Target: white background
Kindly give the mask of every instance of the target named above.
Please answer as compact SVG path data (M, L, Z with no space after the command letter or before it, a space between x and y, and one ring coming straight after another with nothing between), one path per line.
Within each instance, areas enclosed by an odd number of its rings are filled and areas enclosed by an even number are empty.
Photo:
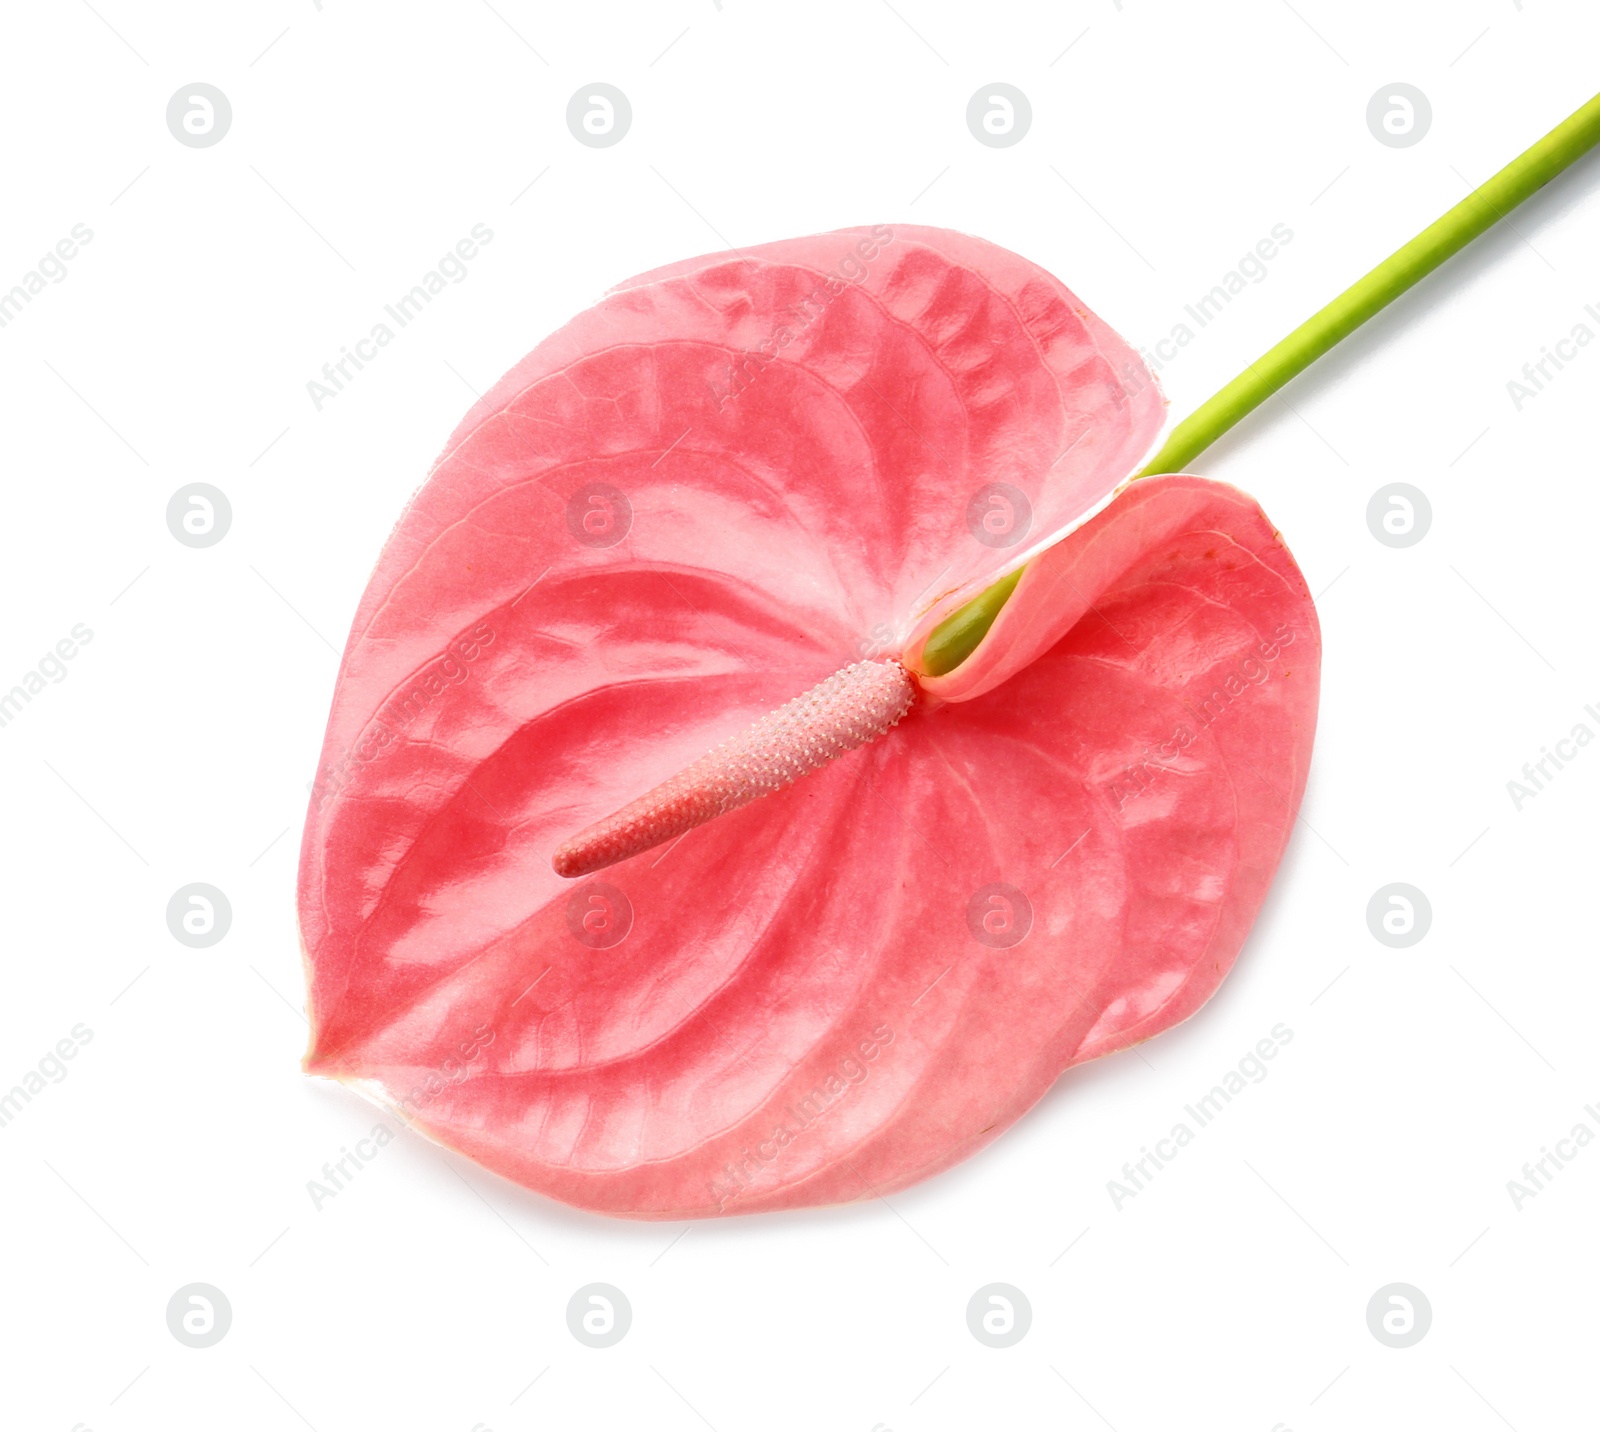
M1319 592L1326 647L1322 720L1303 822L1237 970L1200 1016L1143 1048L1072 1073L1007 1136L964 1166L882 1204L687 1226L614 1222L551 1205L405 1134L317 1210L305 1186L378 1118L351 1094L299 1074L305 1032L293 893L297 840L343 636L383 537L473 394L614 281L679 257L849 224L916 221L975 231L1047 265L1137 344L1152 344L1279 222L1293 241L1162 374L1176 417L1590 95L1600 21L1582 0L952 3L667 0L652 4L154 4L60 1L6 8L4 288L80 222L95 237L0 336L5 539L0 689L83 622L94 639L0 734L9 961L0 1019L0 1089L82 1022L94 1039L0 1134L5 1249L0 1422L25 1429L783 1429L1550 1428L1592 1425L1599 1147L1588 1147L1519 1211L1506 1184L1600 1100L1591 822L1600 748L1589 748L1519 812L1505 784L1600 701L1593 633L1598 344L1517 411L1506 385L1600 303L1600 165L1586 163L1276 400L1197 464L1259 497ZM495 236L455 285L319 413L304 386L478 222ZM1279 1021L1295 1038L1250 1089L1119 1212L1106 1184ZM565 129L568 96L596 80L630 96L634 127L615 148L585 149ZM983 148L964 126L968 97L997 80L1031 97L1034 127L1014 148ZM167 532L167 498L193 480L220 486L234 507L225 541L193 551ZM581 1347L564 1322L571 1292L594 1281L624 1289L635 1321L615 1348ZM233 927L212 949L186 949L167 932L167 899L193 880L227 892ZM1034 1323L1013 1349L980 1346L964 1321L972 1291L999 1280L1027 1293ZM215 148L182 147L163 120L172 92L200 80L226 92L235 117ZM1367 499L1391 480L1420 486L1434 509L1426 539L1395 551L1368 532ZM1425 890L1434 914L1425 940L1395 951L1368 933L1367 900L1392 880ZM197 1351L168 1333L167 1299L191 1281L222 1288L234 1311L226 1339ZM1365 126L1368 98L1398 80L1430 97L1433 128L1412 148L1385 148ZM1422 1289L1434 1312L1428 1336L1398 1351L1367 1331L1367 1299L1391 1281Z

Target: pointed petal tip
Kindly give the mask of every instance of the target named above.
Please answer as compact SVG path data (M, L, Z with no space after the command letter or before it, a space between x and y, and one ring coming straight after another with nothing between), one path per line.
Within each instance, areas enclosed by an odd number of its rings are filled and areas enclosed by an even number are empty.
M342 1062L333 1054L320 1047L320 1040L314 1032L301 1062L302 1072L310 1076L330 1078L340 1078L343 1071Z

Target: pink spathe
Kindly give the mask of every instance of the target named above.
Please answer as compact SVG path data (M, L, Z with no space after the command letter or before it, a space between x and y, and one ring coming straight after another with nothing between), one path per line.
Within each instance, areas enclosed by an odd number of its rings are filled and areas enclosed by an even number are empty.
M623 1216L679 1218L845 1201L893 1191L964 1158L1016 1120L1069 1065L1152 1035L1196 1010L1232 965L1283 851L1305 783L1315 721L1320 641L1307 587L1273 527L1244 494L1194 477L1149 478L1114 494L1157 437L1163 402L1139 358L1045 270L980 240L939 230L877 226L705 257L634 279L545 341L473 408L398 524L359 607L343 661L302 848L299 898L313 1030L308 1070L377 1088L438 1141L549 1197ZM627 807L843 667L895 656L925 690L893 730L604 873L605 889L559 877L551 858L573 835ZM1027 557L1031 563L983 644L944 678L919 675L921 640L936 621ZM999 885L1023 892L1032 915L1024 936L1001 948L975 937L968 902ZM975 496L998 484L1023 496L1030 517L1009 547L968 525ZM626 936L600 949L574 936L573 900L627 907Z

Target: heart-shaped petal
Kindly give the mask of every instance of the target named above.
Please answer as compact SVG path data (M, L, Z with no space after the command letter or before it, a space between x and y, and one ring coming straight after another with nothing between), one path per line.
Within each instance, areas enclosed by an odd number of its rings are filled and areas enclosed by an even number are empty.
M1140 1038L1193 1011L1233 960L1283 847L1303 783L1315 710L1317 634L1304 583L1259 510L1232 490L1184 477L1143 482L1084 522L1154 437L1160 397L1135 357L1042 271L977 239L877 228L698 261L637 280L545 342L474 409L386 547L347 646L302 855L300 898L314 1030L309 1069L373 1086L423 1129L511 1177L566 1201L633 1216L673 1217L844 1200L899 1186L960 1158L1020 1114L1067 1064ZM1074 523L1028 570L987 641L888 736L772 795L574 887L550 870L557 846L869 648L890 646ZM1033 522L1010 548L973 537L970 496L992 482L1023 492Z

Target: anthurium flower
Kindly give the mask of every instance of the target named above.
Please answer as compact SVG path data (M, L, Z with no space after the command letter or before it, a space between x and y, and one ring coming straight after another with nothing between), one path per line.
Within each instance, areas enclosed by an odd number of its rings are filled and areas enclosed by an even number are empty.
M846 1201L894 1190L965 1158L1022 1115L1067 1067L1146 1038L1194 1012L1232 965L1282 854L1305 782L1316 711L1320 638L1305 581L1256 503L1230 487L1185 475L1126 482L1162 426L1163 400L1139 357L1050 274L1002 248L949 231L879 225L702 258L634 278L541 344L470 411L389 540L357 614L341 668L302 852L299 899L314 1028L306 1068L367 1088L436 1140L548 1196L617 1215L674 1218ZM1020 569L1012 595L970 657L937 675L924 657L928 633L978 591Z

